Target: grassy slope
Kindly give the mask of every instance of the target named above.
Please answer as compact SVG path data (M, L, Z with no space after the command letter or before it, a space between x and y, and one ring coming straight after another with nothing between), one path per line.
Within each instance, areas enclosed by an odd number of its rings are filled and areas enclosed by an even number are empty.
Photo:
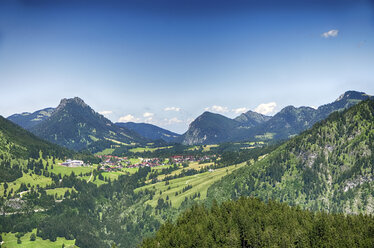
M64 243L66 248L69 248L78 247L74 245L75 241L76 240L67 240L64 238L58 237L56 241L54 242L49 241L51 240L44 240L37 236L35 241L30 241L30 237L31 233L35 233L36 235L36 229L32 232L26 233L21 239L22 243L21 244L17 244L17 238L15 237L15 233L2 233L3 240L4 242L1 247L4 248L16 248L20 247L25 248L32 248L36 247L41 248L61 248Z
M147 185L143 187L136 189L136 191L145 190L145 189L156 190L156 194L153 199L147 202L149 204L154 207L156 206L159 198L165 199L167 195L172 203L172 207L179 207L185 198L193 195L200 192L201 196L200 199L205 199L208 187L212 184L220 179L224 176L239 168L244 166L245 162L241 164L218 169L212 172L207 172L181 178L174 179L169 181L169 185L165 185L165 182L160 182L153 184ZM184 187L186 186L191 184L192 188L183 193L181 193ZM178 196L175 195L176 192L179 192ZM162 191L161 196L158 192Z
M9 192L12 188L14 193L16 191L20 188L21 184L21 183L25 183L27 186L30 182L30 186L35 186L35 188L38 184L40 187L44 187L52 182L52 179L47 177L41 176L34 174L27 174L23 174L23 176L12 182L8 183L8 188L7 192ZM0 196L3 196L4 192L4 185L2 182L0 185Z
M70 175L73 171L75 174L75 175L79 175L80 173L84 173L83 174L91 172L96 165L92 166L78 167L68 167L56 164L53 169L49 169L49 171L54 173L56 174L60 174L60 172L62 176L66 175Z

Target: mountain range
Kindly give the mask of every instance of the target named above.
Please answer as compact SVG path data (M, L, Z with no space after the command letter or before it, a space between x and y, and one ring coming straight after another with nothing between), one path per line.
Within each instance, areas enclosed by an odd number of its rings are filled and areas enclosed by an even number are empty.
M148 123L113 123L103 116L97 113L81 99L77 97L70 99L63 99L57 108L48 108L31 113L13 114L8 119L38 136L48 141L76 150L83 150L96 142L105 141L118 144L141 144L158 140L181 143L186 145L207 144L212 144L250 140L278 140L287 139L311 127L317 122L322 120L335 111L341 111L350 107L361 101L372 97L362 92L352 91L347 91L333 102L316 108L287 106L273 116L267 116L251 111L242 114L232 119L217 113L205 112L194 120L189 126L188 130L182 135L167 130Z
M351 91L347 91L333 102L322 106L316 109L309 107L300 107L288 106L284 108L272 117L266 116L250 111L232 119L219 114L214 114L209 112L205 112L191 123L186 133L182 135L180 142L187 145L204 144L212 144L226 142L233 142L246 140L263 139L269 140L270 139L276 140L287 139L313 126L315 123L324 119L334 111L340 111L348 108L356 104L361 101L373 97L361 92Z

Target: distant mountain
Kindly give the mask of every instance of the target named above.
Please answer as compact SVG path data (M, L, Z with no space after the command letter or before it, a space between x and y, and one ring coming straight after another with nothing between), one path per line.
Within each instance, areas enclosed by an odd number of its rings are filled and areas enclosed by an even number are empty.
M257 128L254 132L256 135L268 133L274 134L273 139L286 139L303 131L312 127L315 123L328 117L333 111L341 111L351 107L361 101L372 97L362 92L348 91L337 98L334 102L321 106L317 109L306 107L300 107L288 106L284 108L265 123Z
M92 143L101 140L110 140L114 142L127 144L141 142L146 140L134 132L124 128L115 125L109 120L103 116L97 113L81 99L77 97L70 99L63 99L57 108L50 114L52 115L30 129L33 133L42 138L49 141L66 147L75 150L80 150L85 148Z
M342 112L335 112L326 119L316 124L310 129L291 139L266 156L265 158L251 166L239 169L223 179L208 190L208 199L222 201L243 196L255 196L264 200L273 199L313 210L323 210L331 212L360 213L374 213L374 131L374 100L366 100ZM337 99L338 103L344 99Z
M54 108L44 108L46 109L39 110L32 113L26 112L19 114L14 114L8 117L7 119L20 126L26 129L29 129L47 118L51 116L51 115L54 110Z
M318 114L316 110L312 108L308 107L301 107L287 106L271 118L265 123L259 126L254 130L251 131L256 135L271 134L274 139L286 139L291 136L299 133L311 127L315 123L320 120L317 116Z
M141 136L147 139L155 141L155 140L159 140L161 139L167 142L172 142L174 141L182 135L170 131L151 124L145 123L141 123L128 122L124 123L116 123L114 124L120 127L126 128L135 132Z
M350 107L364 100L372 97L362 92L348 91L343 94L334 102L321 106L317 109L309 107L300 107L288 106L283 109L272 117L262 115L252 111L242 114L232 120L219 114L220 118L213 118L213 114L209 116L203 114L193 121L186 132L181 139L181 143L190 145L197 144L206 144L238 141L260 139L275 139L273 140L287 139L311 127L317 122L327 118L329 114L335 111L341 111Z
M33 158L39 158L41 150L43 156L52 156L56 157L63 158L67 156L71 156L74 152L67 150L67 149L43 140L37 137L33 134L10 121L0 116L0 152L1 160L24 158L24 159Z
M240 125L240 122L234 120L226 117L222 115L209 112L205 112L198 117L190 124L187 132L182 135L182 143L187 145L202 144L211 144L220 143L229 140L236 135L237 130Z
M234 120L239 122L244 125L248 127L254 127L267 121L271 119L271 116L266 116L256 112L252 111L248 111L248 112L242 114L234 119Z

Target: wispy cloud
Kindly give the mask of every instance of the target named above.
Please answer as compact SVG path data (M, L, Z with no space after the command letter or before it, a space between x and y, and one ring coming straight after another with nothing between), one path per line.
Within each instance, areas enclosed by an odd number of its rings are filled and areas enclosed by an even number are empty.
M254 110L254 111L265 115L273 113L277 105L275 102L270 102L268 103L263 103L257 106Z
M99 114L104 115L109 115L113 113L114 112L109 110L106 110L98 112Z
M146 112L144 114L143 112L143 117L148 118L155 116L154 115L154 113Z
M167 107L163 110L166 111L174 111L178 112L182 109L181 108L177 107Z
M222 113L225 113L229 111L227 107L215 105L213 105L213 106L205 108L204 110L207 111Z
M338 36L339 30L333 29L331 30L330 30L326 32L322 33L322 34L321 36L325 38L336 37Z
M249 110L245 107L240 107L242 108L238 108L231 110L236 114L240 114L248 111Z
M138 122L140 121L139 118L137 118L130 114L123 116L119 118L118 122Z

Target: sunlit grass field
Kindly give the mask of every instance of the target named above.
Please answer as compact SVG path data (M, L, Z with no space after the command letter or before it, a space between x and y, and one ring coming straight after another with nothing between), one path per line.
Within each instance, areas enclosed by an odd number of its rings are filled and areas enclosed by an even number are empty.
M166 182L160 182L144 186L135 190L136 192L147 189L156 191L156 193L152 200L147 201L147 203L154 207L157 205L158 199L163 198L165 201L167 196L171 202L173 207L179 207L186 197L192 196L196 193L200 193L200 199L205 199L206 197L207 191L210 185L219 180L224 176L241 167L245 165L245 162L240 164L218 169L211 172L207 172L190 176L174 179L170 180L168 185L166 185ZM188 185L192 185L192 188L184 192L181 191ZM175 193L178 192L178 195Z
M35 229L31 232L27 233L22 237L20 238L21 242L21 244L17 244L17 237L15 237L16 233L2 233L3 243L1 247L4 248L37 248L61 248L64 243L65 247L66 248L72 248L78 247L74 245L75 241L76 240L67 240L64 238L58 237L56 241L54 242L49 241L51 240L44 240L37 236L35 241L30 241L30 236L32 233L36 234L36 229Z

